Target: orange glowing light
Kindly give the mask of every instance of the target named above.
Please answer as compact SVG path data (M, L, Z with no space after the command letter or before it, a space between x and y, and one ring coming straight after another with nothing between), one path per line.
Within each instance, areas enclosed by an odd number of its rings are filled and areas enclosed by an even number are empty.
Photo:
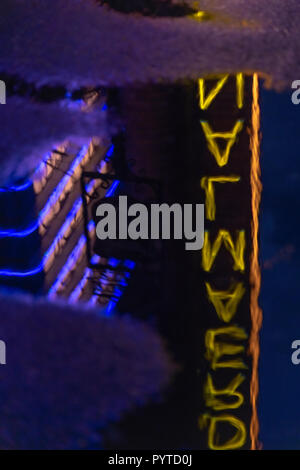
M250 263L250 282L251 286L250 299L250 307L252 326L249 343L249 353L252 357L252 373L250 387L250 397L252 408L252 414L250 426L251 450L259 448L258 436L259 430L259 424L257 410L257 401L259 388L258 371L258 364L260 351L259 338L259 334L262 322L262 311L258 304L261 282L261 275L258 257L258 240L259 218L259 210L262 186L260 178L260 118L259 95L259 86L258 75L254 73L253 78L252 126L250 140L250 148L252 153L250 174L251 190L252 221L251 225L252 235L252 251Z

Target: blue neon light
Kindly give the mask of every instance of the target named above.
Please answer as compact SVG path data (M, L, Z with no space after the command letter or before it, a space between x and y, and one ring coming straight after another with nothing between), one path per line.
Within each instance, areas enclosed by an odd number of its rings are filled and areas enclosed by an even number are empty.
M33 233L34 231L38 230L39 226L39 222L35 222L33 225L23 231L16 231L18 232L10 231L0 231L0 238L10 237L13 238L21 238L26 237Z
M7 270L0 270L0 277L27 277L35 275L42 271L47 260L52 253L55 248L58 239L62 237L64 232L66 228L74 218L82 203L81 198L78 198L67 217L62 227L58 233L54 241L45 254L44 254L42 262L35 268L31 270L23 272ZM38 228L38 223L36 223L36 227L34 225L27 229L21 232L0 232L0 236L19 237L26 236L33 232L34 230ZM106 194L106 197L113 194L121 181L115 181L111 186L109 190ZM93 221L91 221L88 226L88 229L91 230L95 225ZM92 187L94 181L91 181L87 188L88 192ZM82 149L78 157L79 158L83 149ZM53 195L53 192L50 197L50 199ZM112 145L109 150L113 147ZM28 231L27 235L23 235L27 233ZM4 233L6 235L1 235Z
M114 181L108 191L106 192L105 197L109 197L113 195L120 183L120 182L121 181L118 180Z
M51 209L52 206L58 201L59 197L64 190L69 180L72 176L76 168L80 163L84 157L87 151L88 147L84 146L80 151L78 155L72 163L71 167L67 172L71 174L66 174L62 179L56 188L51 195L46 204L44 208L40 211L39 218L42 221L46 215Z
M33 269L29 271L22 272L7 270L0 270L0 277L26 277L33 276L43 271L43 261L40 265Z
M38 229L40 221L40 217L44 215L44 211L50 210L50 208L47 209L46 207L50 202L50 200L54 193L52 193L46 205L42 211L41 210L40 216L36 222L29 227L22 231L18 231L13 229L9 230L0 231L0 238L8 237L17 238L27 237L28 236ZM15 191L21 191L32 185L32 180L21 186L13 186L9 188L3 189L5 188L0 188L0 192ZM114 151L114 147L115 146L111 145L106 154L106 156L110 157ZM46 160L40 163L36 171L37 172L46 164ZM113 192L116 189L112 187L108 190ZM78 157L79 159L84 147L80 153ZM55 191L59 188L57 187ZM104 162L104 160L101 161Z
M62 269L59 273L56 279L47 293L51 294L57 290L58 286L62 283L64 279L67 275L70 270L71 270L74 263L74 257L76 260L76 258L85 245L85 235L82 235L70 255L66 263ZM89 233L93 229L95 225L94 225L93 221L91 221L88 226Z
M33 184L32 180L30 180L18 186L14 185L13 185L9 187L0 187L0 193L3 192L16 192L23 191L29 188ZM38 166L34 172L34 175L38 173L41 170L42 166L46 165L47 160L50 158L51 154L52 153L47 153L45 158Z
M63 190L69 179L71 175L65 175L64 177L51 195L47 202L45 206L40 213L37 221L25 230L21 231L5 230L7 231L0 231L0 238L8 237L13 238L22 238L28 236L38 229L41 221L44 217L51 209L52 205L56 203L59 196ZM82 159L86 153L88 147L84 146L79 153L77 157L74 161L70 170L72 174L77 165ZM40 166L45 164L45 162L41 162Z
M4 193L10 192L14 192L23 191L27 189L31 186L32 186L32 181L27 181L27 182L21 185L17 186L12 186L5 188L7 187L0 187L0 193L6 192Z
M113 300L111 300L104 311L104 314L107 316L111 316L112 312L115 307L117 303L117 301Z
M111 157L113 155L114 149L114 144L112 144L108 150L106 154L106 157Z
M81 256L80 255L80 253L83 248L85 244L85 237L86 236L82 235L79 240L79 241L76 246L73 250L66 263L62 269L59 273L56 279L50 288L47 295L51 295L56 292L59 287L72 269L77 260L77 257Z
M91 273L91 269L86 267L84 275L79 283L72 292L69 297L69 302L72 303L76 303L77 300L81 293L86 281L90 275ZM91 262L95 263L97 262L99 258L98 255L94 255L91 260Z
M53 252L59 240L63 238L65 232L71 223L72 221L76 216L79 210L82 205L82 200L80 196L75 202L71 210L67 216L65 221L61 228L60 229L51 245L47 251L44 256L45 262ZM88 192L92 189L93 185L93 180L88 186L87 190ZM94 223L95 222L91 221L88 227L90 231L90 226L94 227Z

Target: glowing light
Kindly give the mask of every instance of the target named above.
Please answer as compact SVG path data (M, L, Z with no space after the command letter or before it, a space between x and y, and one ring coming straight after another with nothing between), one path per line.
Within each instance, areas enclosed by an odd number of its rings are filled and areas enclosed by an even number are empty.
M12 229L0 231L0 238L24 238L30 235L34 232L38 230L39 226L39 221L35 221L32 225L23 230ZM35 190L35 186L40 180L37 179L33 181L28 181L22 185L16 186L11 186L7 188L0 188L0 192L15 192L24 191L31 187ZM40 163L38 167L35 171L33 176L36 178L40 175L41 170L44 166L49 168L46 162L50 159L47 153L46 159Z
M105 312L107 316L110 316L113 310L116 306L117 305L117 301L115 300L111 300L107 306L105 310Z
M199 419L199 423L200 429L207 425L209 421L208 441L208 445L211 450L229 450L238 449L242 447L246 441L247 433L246 428L243 422L237 418L233 416L225 414L220 416L211 416L208 414L203 414ZM216 441L215 437L219 435L217 431L217 423L227 423L233 426L237 430L235 436L225 443L220 445Z
M78 302L78 301L81 296L90 276L92 275L92 269L90 268L86 268L84 272L84 274L82 278L78 284L74 289L70 295L69 297L69 301L70 303L74 303ZM92 263L97 263L100 259L98 255L94 255L91 260Z
M226 323L230 322L234 316L237 310L238 305L240 302L245 292L245 288L244 288L242 283L238 283L233 286L227 291L220 291L212 289L209 283L205 283L209 300L214 306L216 311L219 318ZM224 301L227 301L225 305Z
M119 289L116 286L112 294L114 298L111 299L105 308L102 312L102 314L109 316L111 315L114 309L123 293L123 290ZM100 282L101 286L97 287L95 293L90 300L91 304L96 304L100 294L105 291L104 286L110 282L100 278ZM117 286L118 285L125 287L127 286L126 278L130 278L130 272L125 272L121 280L120 278L117 282ZM132 270L135 266L135 262L129 260L125 260L123 264L125 268ZM121 261L111 258L108 261L110 266L117 266ZM106 276L113 280L114 276L113 272L111 277L109 274L110 270L108 268L105 272Z
M27 277L35 275L43 271L48 271L58 252L66 242L66 238L65 238L73 227L75 222L77 224L80 219L82 212L82 201L79 197L73 206L62 227L55 238L52 244L44 255L41 263L37 267L27 271L4 270L0 270L0 277ZM19 237L30 235L38 226L38 222L24 231L18 232L4 232L3 236L12 236ZM93 181L90 184L87 189L88 192L92 191L96 187L102 183L98 180L97 182ZM106 162L102 161L103 165L102 171L106 169ZM114 150L112 145L109 150L110 153ZM115 188L118 187L116 183Z
M262 313L258 303L261 279L258 257L258 217L261 194L260 167L259 157L260 135L259 83L257 74L254 74L253 81L252 124L249 132L251 155L250 172L252 221L251 222L251 238L249 275L250 293L251 330L249 334L248 351L252 360L252 365L250 385L250 401L252 412L249 430L252 450L260 447L258 440L259 425L257 412L258 382L259 332L262 321ZM206 357L212 370L217 370L221 368L246 369L245 354L247 334L243 329L235 325L230 325L219 328L208 330L205 335ZM242 447L246 441L246 425L239 419L232 415L211 416L205 413L198 422L200 426L209 426L208 447L215 450L234 449ZM229 232L220 229L216 238L213 243L209 237L209 233L205 232L202 254L202 266L205 271L210 271L217 255L223 243L232 256L235 270L245 271L244 257L246 244L244 231L237 232L237 237L234 244ZM212 375L208 374L204 388L205 405L215 411L230 409L238 409L245 401L243 393L238 390L245 378L240 372L229 384L220 389L215 386ZM206 286L208 300L212 303L220 320L228 324L235 316L239 305L246 291L243 282L237 282L227 290L215 290L207 281ZM208 123L204 121L202 127L210 153L214 156L218 166L222 167L228 163L230 152L243 126L242 121L237 121L231 133L221 133L213 132ZM216 220L215 182L237 182L241 178L230 175L226 181L225 177L205 177L201 179L201 187L205 190L206 204L206 215L208 220ZM236 105L240 110L244 105L244 74L236 74ZM222 421L227 423L236 429L235 437L226 442L220 443L220 433L223 428ZM227 139L225 151L219 148L216 139ZM202 101L203 106L211 104Z
M33 276L38 274L42 272L43 270L43 263L42 263L37 266L37 267L27 271L22 271L4 270L0 270L0 276L3 277L21 277L19 278Z
M56 159L61 156L55 152L53 152L52 155L48 152L44 160L42 161L34 172L33 175L34 180L29 180L22 184L18 185L12 185L8 187L0 187L0 193L3 192L5 193L10 192L15 192L24 191L33 186L34 190L36 190L35 185L39 183L39 180L36 179L40 174L43 169L47 167L51 171L52 171L52 167L46 165L46 162L53 158L54 154ZM65 148L64 144L57 148L57 150L63 152Z
M88 281L88 277L92 275L92 268L86 268L83 277L75 289L74 289L69 298L71 303L77 302L80 296ZM116 190L120 183L117 179L110 187L106 193L104 197L108 197L114 194ZM88 231L95 231L95 225L93 221L91 221L88 226ZM88 194L94 187L95 181L91 181L87 189ZM97 299L98 299L98 295L93 295L90 300L90 304L95 304ZM99 262L101 258L96 255L94 255L91 261L93 263ZM109 263L112 265L115 265L119 263L119 260L109 259ZM103 172L106 162L102 161L103 164L101 169ZM113 145L110 149L110 156L113 151ZM70 260L70 266L73 266L73 261ZM97 184L100 184L98 179ZM79 204L82 204L81 199ZM107 314L110 312L106 312Z
M203 11L199 11L191 15L190 16L190 17L196 20L202 21L206 20L210 18L210 16L207 12Z
M70 255L66 263L62 269L51 287L48 292L48 297L55 297L60 288L67 279L72 271L76 268L76 266L81 259L84 254L85 250L86 243L84 234L82 235L79 240L77 244Z
M260 291L261 277L258 255L259 250L258 246L259 210L262 186L260 178L260 118L259 95L259 83L257 74L254 74L253 79L252 127L250 139L250 146L252 155L251 162L250 177L252 197L251 196L252 216L252 221L251 225L252 233L252 250L250 262L250 282L251 286L250 299L250 306L252 326L249 343L249 352L252 357L252 373L250 387L250 396L252 407L252 416L250 426L251 449L255 449L259 447L258 439L259 425L257 410L257 400L259 388L258 373L258 363L260 351L259 340L259 333L262 322L262 311L259 306L258 299Z
M80 297L81 296L86 284L87 284L88 279L91 274L91 270L87 268L83 276L79 283L70 295L68 301L71 303L77 303Z
M224 243L225 248L229 251L234 261L233 269L236 270L244 271L245 269L244 255L245 251L245 232L242 230L237 232L237 237L235 245L230 234L227 230L219 230L217 237L212 246L209 239L209 233L205 230L204 237L204 242L202 250L202 266L205 271L210 271L217 255L221 247L222 243Z
M3 192L7 193L8 192L17 192L26 190L30 187L32 186L32 181L27 181L27 182L21 185L17 186L13 185L9 187L0 187L0 193Z
M46 229L45 224L49 223L60 209L60 202L65 196L67 192L71 190L75 182L79 179L82 167L86 162L89 159L90 155L87 151L89 147L84 146L79 153L72 163L67 175L62 178L60 182L51 195L45 206L40 213L39 215L40 231L42 236Z
M33 187L35 194L39 194L44 188L48 182L49 178L53 172L56 167L57 169L62 160L62 154L66 153L68 147L68 143L66 142L57 147L56 151L47 154L46 158L42 161L35 171L33 177Z
M228 80L229 76L227 73L218 80L216 84L206 96L206 87L205 85L206 79L202 78L198 79L199 101L199 105L200 109L204 110L208 109L211 104L222 89ZM244 106L244 77L243 73L238 73L236 76L236 97L237 107L240 109ZM199 18L205 18L206 16L205 12L198 12L195 16L199 15Z
M243 108L244 102L244 76L242 73L238 73L236 76L237 92L237 105L239 109Z
M0 238L22 238L26 237L30 235L34 232L39 228L39 224L40 223L36 222L34 223L26 229L22 231L6 230L8 231L0 231Z
M82 199L80 196L75 202L65 221L63 225L57 234L54 240L44 256L46 261L45 264L45 271L48 271L55 259L55 255L59 253L65 245L67 238L76 225L82 220L83 210ZM101 185L100 179L90 181L87 189L87 193L90 194L95 190ZM106 193L106 198L108 193L112 194L116 189L120 181L116 181L112 184L113 188L111 192L111 186ZM104 159L101 162L101 173L105 173L107 169L107 163Z
M208 374L206 383L204 387L204 392L205 402L206 406L211 408L215 410L236 409L240 407L244 401L244 395L236 390L245 379L243 375L239 373L230 383L226 388L219 390L216 389L213 383L212 376ZM231 400L226 402L225 402L216 397L223 396ZM231 398L236 398L236 400L232 402Z
M215 220L216 210L215 196L213 183L219 183L236 182L240 181L240 176L219 176L217 177L203 177L201 180L201 187L205 190L206 196L206 205L205 203L206 211L206 218L209 220Z
M229 77L229 75L225 75L220 79L219 79L217 83L209 93L207 97L205 97L206 92L205 85L205 79L201 78L198 80L199 92L199 105L200 109L205 110L207 109L218 94L223 87L224 85L227 81Z
M106 194L105 197L109 197L114 194L116 190L120 183L120 182L121 181L117 180L115 181L114 182L109 189Z
M248 338L248 336L242 328L235 326L228 326L215 329L208 329L205 335L206 355L207 360L211 362L211 368L214 370L218 368L232 368L243 369L248 368L240 358L219 362L219 359L223 356L232 355L236 355L244 352L245 348L243 345L229 344L230 343L219 342L215 339L219 336L227 336L234 340L244 340Z
M202 128L204 132L206 139L208 143L208 148L214 157L219 167L225 166L228 162L230 152L232 147L235 143L237 139L238 133L242 130L243 126L243 120L238 120L234 126L233 130L230 132L214 132L206 121L201 121ZM228 140L224 151L221 151L216 139Z
M39 217L38 220L24 230L20 230L12 229L8 230L0 231L0 238L8 237L11 238L23 238L28 236L39 229L41 221ZM22 186L16 187L11 187L4 191L22 191L33 185L36 194L40 191L43 186L43 180L48 181L45 177L43 178L36 179L32 182L31 180ZM42 170L47 173L47 178L53 170L53 168L46 163L50 161L54 160L48 155L45 161L41 162L39 166L34 173L36 178L39 176ZM50 208L46 206L50 204L50 200L49 199L44 210L48 212Z
M50 268L55 259L55 257L62 249L65 245L68 237L72 231L78 224L82 219L83 209L81 196L75 202L71 210L67 216L64 223L58 232L56 236L51 245L47 251L44 256L45 262L45 271L47 272ZM94 180L89 183L87 190L87 193L91 193L95 189L101 184L100 180Z
M48 178L62 157L59 153L53 152L52 156L48 155L46 159L40 163L39 167L34 171L35 178L33 182L34 191L37 195L44 188L48 180ZM12 238L16 237L20 238L29 236L31 234L35 231L39 229L42 233L46 230L46 226L41 226L41 222L40 218L31 225L23 230L12 229L0 231L0 238L8 237ZM114 146L112 144L107 152L105 159L101 161L102 165L101 171L103 168L106 164L106 158L110 158L114 150ZM53 195L57 189L57 187L48 200L45 207L41 212L43 217L43 213L45 210L48 214L51 209L50 199ZM24 190L20 187L10 187L12 188L1 189L6 192L16 190ZM60 152L64 152L66 148L64 144L57 148ZM25 184L26 187L32 185L31 181ZM51 160L51 165L47 164ZM91 149L93 147L88 147Z
M109 158L111 158L112 154L113 156L114 150L114 145L112 144L108 150L106 154L106 159Z

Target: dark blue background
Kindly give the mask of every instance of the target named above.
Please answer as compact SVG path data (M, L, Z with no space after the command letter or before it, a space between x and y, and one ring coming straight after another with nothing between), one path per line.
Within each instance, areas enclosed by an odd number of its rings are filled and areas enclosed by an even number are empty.
M264 449L300 449L300 365L293 365L291 361L291 344L293 340L300 339L300 227L299 219L300 207L300 105L293 105L291 101L292 91L283 94L262 90L261 96L262 112L262 152L261 156L263 191L260 224L262 275L262 287L260 303L263 309L263 326L261 335L260 384L259 408L261 429L260 436Z

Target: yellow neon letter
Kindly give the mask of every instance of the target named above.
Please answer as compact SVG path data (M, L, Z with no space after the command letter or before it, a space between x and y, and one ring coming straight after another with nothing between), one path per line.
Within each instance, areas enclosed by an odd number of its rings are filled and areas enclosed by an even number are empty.
M217 390L214 386L211 375L208 373L207 381L204 387L204 394L206 406L211 408L215 410L234 409L239 408L245 400L241 392L236 391L239 386L245 379L243 375L239 373L231 382L226 388L221 390ZM219 396L224 396L227 398L237 397L236 401L227 403L217 398Z
M225 75L220 79L219 79L216 85L210 92L206 98L205 95L205 79L201 78L200 78L198 82L199 88L199 105L200 109L204 110L208 108L214 99L223 87L226 82L228 79L229 75Z
M199 98L199 105L200 109L205 110L207 109L226 83L230 75L223 75L217 82L216 84L208 94L206 98L205 93L206 95L205 79L201 78L198 80ZM238 108L241 109L244 103L244 76L241 72L236 75L236 100ZM203 16L203 12L199 12L198 16Z
M213 183L217 183L236 182L240 181L240 176L217 176L215 177L203 177L201 180L201 187L205 190L206 196L206 216L208 220L215 220L216 207L215 200L214 188Z
M214 306L216 311L219 318L226 323L230 322L235 314L237 309L237 307L245 292L245 288L244 288L242 283L237 283L228 290L226 291L212 290L210 283L205 283L209 300ZM225 304L224 301L228 301Z
M237 105L240 110L243 106L244 102L244 75L241 73L240 73L236 75L236 79L237 97Z
M235 142L237 138L238 133L242 130L243 126L243 121L238 120L235 125L231 132L213 132L209 124L205 121L201 121L201 123L206 139L208 143L208 148L216 160L217 164L221 167L225 166L228 162L230 151ZM216 141L217 138L227 140L227 143L224 151L222 153Z
M244 363L240 358L219 362L220 358L225 355L236 355L243 352L245 348L243 345L230 344L222 342L218 342L216 338L218 336L228 336L235 340L244 340L248 337L246 333L242 328L235 326L230 326L216 329L207 330L205 337L206 352L205 357L210 361L212 369L214 370L218 368L231 368L244 369L248 367Z
M207 414L205 414L199 418L199 423L200 429L207 425L208 420L210 420L208 435L208 447L212 450L225 450L236 449L240 448L245 444L246 440L247 433L246 428L243 422L234 416L225 414L218 417L214 417ZM215 436L219 435L216 431L218 421L219 422L226 422L236 428L236 434L230 440L225 443L220 445L215 441Z
M226 248L230 253L234 261L233 269L243 271L245 270L244 256L245 246L246 245L245 238L245 231L238 231L236 243L235 246L230 234L227 230L219 230L218 235L212 246L209 239L209 233L205 230L204 237L204 242L202 250L202 266L205 271L210 271L223 242Z

